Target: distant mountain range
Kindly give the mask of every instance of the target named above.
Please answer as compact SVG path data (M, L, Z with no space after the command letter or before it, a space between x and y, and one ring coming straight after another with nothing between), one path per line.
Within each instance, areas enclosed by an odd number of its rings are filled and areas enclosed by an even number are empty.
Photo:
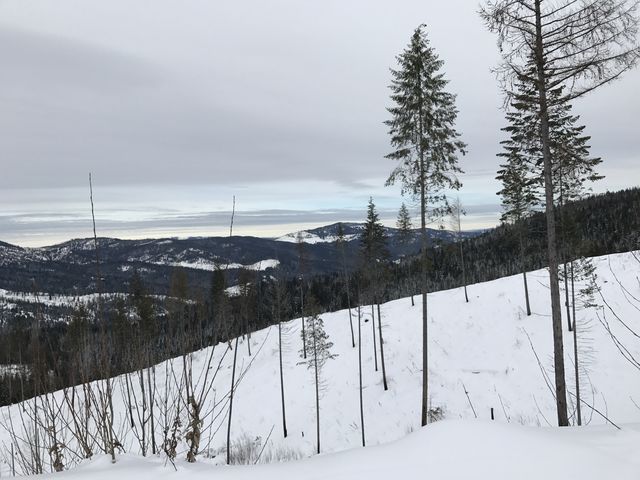
M364 223L346 222L342 222L307 230L290 233L275 239L276 241L297 243L300 239L305 243L309 244L326 243L332 243L338 241L338 234L340 226L342 226L344 238L346 242L359 241L364 229ZM428 229L429 238L444 242L452 242L455 238L455 234L450 231L439 229ZM400 240L400 232L397 228L389 227L384 227L386 237L389 239L390 248ZM461 232L460 236L462 239L474 237L486 231L486 230L473 230ZM411 242L417 241L419 233L419 229L414 229Z
M228 270L228 287L237 286L237 274L243 267L265 278L283 275L290 280L299 273L300 237L305 260L307 278L316 275L308 284L325 309L344 308L345 302L335 289L340 282L326 276L342 270L341 258L336 245L338 223L273 238L240 237L134 240L99 238L100 292L110 294L127 293L134 271L138 271L151 295L167 295L177 266L186 273L190 295L195 298L208 295L214 268L219 265ZM41 248L24 248L0 242L0 323L41 314L44 319L66 320L71 306L92 301L97 290L95 256L92 239L81 239ZM462 278L459 266L459 249L446 247L455 239L451 232L429 229L430 243L437 247L429 254L432 265L429 276L432 291L456 287L464 282L477 283L520 272L523 260L518 246L516 229L508 224L484 231L464 232L464 252L467 267L466 278ZM572 220L574 240L581 255L596 256L639 249L640 242L640 187L591 196L564 206L558 217ZM530 270L546 266L546 223L543 213L535 213L526 220L527 240L524 262ZM392 261L418 254L420 246L418 231L404 242L395 228L387 228L388 245ZM389 298L414 292L419 279L415 264L406 262L389 285ZM347 268L358 267L362 223L344 223ZM269 307L265 305L264 318L269 317ZM289 281L286 288L294 288L296 283ZM104 295L103 299L115 299L115 295Z
M109 238L98 238L98 249L103 289L107 292L122 292L127 290L129 280L134 270L139 272L154 293L163 294L168 291L172 274L176 267L185 268L191 285L207 288L211 277L210 272L219 266L226 268L232 277L242 268L268 273L277 266L289 275L298 272L300 250L299 239L303 241L303 249L309 274L323 274L337 271L342 268L336 246L338 223L313 229L291 233L275 239L242 236L226 237L199 237L182 239L172 238L137 240L124 240ZM96 286L96 265L93 239L76 239L56 245L38 248L23 248L0 241L0 289L19 292L45 292L53 294L80 295L94 293ZM401 239L398 229L385 227L392 261L419 252L419 238L417 229L408 239ZM349 268L356 267L363 223L342 223ZM442 230L428 229L431 241L450 243L455 239L453 232ZM482 231L462 232L463 239L479 235Z

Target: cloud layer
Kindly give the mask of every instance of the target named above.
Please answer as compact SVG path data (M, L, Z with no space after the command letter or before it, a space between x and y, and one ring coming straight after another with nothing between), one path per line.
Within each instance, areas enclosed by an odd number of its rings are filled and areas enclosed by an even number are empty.
M86 185L88 171L94 172L102 207L113 219L108 232L121 236L199 230L201 215L226 214L232 193L242 198L245 211L254 211L265 228L274 225L264 210L307 212L287 219L282 225L314 223L318 212L363 210L369 195L373 195L384 210L395 211L401 202L397 190L381 188L393 165L383 157L389 150L386 129L389 70L417 24L425 22L433 45L444 61L450 90L458 95L459 126L470 152L462 161L465 188L460 195L468 207L497 204L495 175L503 115L499 89L490 69L499 61L497 48L469 0L437 1L332 0L313 3L290 0L227 2L196 0L56 0L6 0L0 3L0 171L0 239L29 243L79 234L77 219L86 217ZM592 137L593 153L604 158L606 179L598 190L634 185L639 173L634 136L640 131L640 97L635 93L640 74L632 71L621 81L594 94L575 106ZM156 215L158 210L174 211L183 220L170 225ZM478 214L472 223L494 223L498 214Z

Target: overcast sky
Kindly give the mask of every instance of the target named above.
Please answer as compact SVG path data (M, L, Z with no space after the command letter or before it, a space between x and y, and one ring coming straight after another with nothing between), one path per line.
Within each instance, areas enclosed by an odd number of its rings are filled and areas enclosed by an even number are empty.
M226 2L203 0L0 0L0 240L25 246L42 245L91 234L87 173L93 172L99 234L127 238L225 234L234 193L239 207L235 233L268 236L335 221L362 220L369 195L373 196L387 222L392 223L401 201L398 189L382 186L394 163L383 158L390 148L385 125L390 68L417 25L426 22L431 43L445 62L444 69L460 110L458 126L470 150L462 160L464 186L460 196L468 211L466 228L494 225L498 216L495 175L503 117L500 94L491 68L499 62L496 40L484 27L477 14L478 2L466 0L358 0L250 0ZM637 145L640 128L640 72L635 71L574 105L592 138L593 154L604 157L602 171L607 177L595 190L613 190L639 184Z

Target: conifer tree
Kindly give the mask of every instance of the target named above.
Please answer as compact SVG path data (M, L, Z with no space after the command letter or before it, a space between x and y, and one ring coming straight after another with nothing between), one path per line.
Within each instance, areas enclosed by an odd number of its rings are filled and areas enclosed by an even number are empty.
M412 234L413 225L412 224L411 217L405 203L403 202L398 213L398 217L396 222L396 226L399 231L400 239L404 242L408 241Z
M509 138L501 142L503 150L497 155L504 159L506 163L501 164L496 178L502 182L502 188L497 194L501 196L502 209L501 222L505 224L513 224L516 229L520 256L520 266L523 276L526 312L527 316L531 315L527 278L526 252L527 224L525 220L534 210L539 203L537 192L540 182L534 168L538 156L537 152L536 130L532 125L535 119L531 112L532 98L532 93L526 90L526 83L521 82L517 94L513 97L506 114L508 125L501 130L509 134Z
M396 222L396 226L398 230L399 238L400 242L404 244L408 243L412 239L413 233L413 226L411 218L409 211L404 202L403 202L398 213L398 217ZM412 306L415 306L414 299L413 290L412 288L410 293Z
M361 242L363 259L374 265L386 261L389 257L389 252L387 246L386 235L384 227L380 221L373 199L370 197L367 208L367 216L361 238Z
M481 9L481 15L489 30L497 34L502 61L499 70L507 95L514 80L524 81L535 88L535 102L542 148L542 161L548 261L554 347L555 396L559 426L568 426L568 420L558 265L558 253L554 196L555 192L550 113L555 105L564 104L618 78L637 64L640 59L638 40L637 0L562 0L551 2L540 0L491 0ZM564 86L566 90L557 99L553 99L551 92Z
M372 198L370 198L367 211L367 219L365 223L361 239L362 251L363 272L365 277L368 281L371 293L372 305L372 323L374 343L374 359L375 357L375 315L374 304L378 306L378 332L384 391L388 389L386 374L386 367L384 353L384 341L382 333L382 329L380 311L380 298L382 294L384 277L386 276L387 262L389 257L389 253L386 243L386 236L384 227L381 223Z
M230 318L228 297L226 291L226 283L225 272L220 265L216 265L211 277L210 294L210 317L213 324L212 328L213 340L214 345L221 340L229 340L229 320Z
M336 245L341 256L344 281L346 294L351 335L352 347L355 348L355 337L353 325L352 312L349 272L347 271L346 258L346 250L344 229L342 223L338 223Z
M531 85L524 77L520 77L514 85L507 116L508 126L502 129L511 136L502 143L504 151L497 155L507 160L502 166L497 178L503 182L503 190L497 193L503 197L504 221L523 225L522 221L536 206L545 204L544 191L543 144L541 136L540 119L537 110L535 85ZM565 304L567 311L567 324L570 332L572 328L570 308L567 266L568 256L567 232L570 221L566 216L564 206L567 202L580 198L588 183L602 178L594 171L602 159L589 157L589 137L584 135L585 127L578 124L579 116L572 114L572 105L568 100L562 101L563 86L549 90L549 144L552 160L553 203L559 210L558 224L560 236L560 251L564 260ZM523 241L526 233L518 227L521 252L524 248ZM522 264L526 284L526 273Z
M169 295L166 301L167 314L168 320L172 334L171 338L174 343L173 348L181 354L190 351L191 342L190 333L187 329L189 324L188 287L187 277L185 271L180 268L175 268L172 274Z
M312 313L305 319L306 327L306 335L302 337L303 342L307 348L300 349L299 354L302 360L299 364L305 364L307 369L313 371L315 389L316 411L316 427L317 453L320 454L320 398L322 378L322 370L327 361L335 358L338 355L330 353L333 345L324 329L324 324L322 318L316 313Z
M421 424L426 426L428 414L428 341L427 318L427 228L428 207L432 215L439 215L448 209L443 189L459 189L461 184L456 175L463 172L458 165L458 154L463 154L466 146L460 139L460 135L455 128L457 113L454 95L446 91L447 81L441 71L444 63L429 44L424 25L420 25L414 32L407 48L397 58L398 70L392 69L391 98L393 105L388 110L392 117L385 122L389 129L393 151L385 157L399 162L387 181L387 185L398 183L402 184L402 192L413 195L420 202L422 266L421 283L422 305L422 331L423 363Z
M549 127L550 131L550 144L553 161L553 185L555 190L554 201L559 210L559 248L562 261L562 268L561 275L564 282L565 302L568 330L572 331L573 324L569 296L569 263L574 253L570 251L572 219L567 217L565 205L569 202L581 198L588 187L588 182L596 181L602 178L595 169L601 162L601 158L592 158L589 154L590 147L588 143L591 137L584 135L585 127L578 124L579 116L572 114L572 105L568 101L560 102L563 88L561 87L550 91Z

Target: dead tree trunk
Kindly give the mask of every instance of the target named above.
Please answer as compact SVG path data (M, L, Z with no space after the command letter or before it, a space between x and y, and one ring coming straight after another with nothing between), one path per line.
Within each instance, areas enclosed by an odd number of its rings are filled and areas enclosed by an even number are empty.
M282 416L283 434L285 439L287 436L286 414L285 403L284 381L283 370L282 342L282 326L279 316L278 319L278 334L279 356L279 362L280 384L281 396Z
M315 388L316 402L316 423L317 445L317 452L319 455L321 450L320 445L320 433L319 392L319 373L317 345L317 336L315 331L312 332L313 337L314 361ZM313 324L315 325L315 321Z
M582 426L581 405L580 383L579 370L579 351L578 346L577 325L575 307L575 292L574 269L573 261L570 264L571 286L572 293L573 319L574 366L576 397L576 405L577 425Z
M238 342L239 337L237 336L235 340L234 352L232 368L232 374L230 390L229 405L228 422L227 426L226 451L226 462L228 466L231 462L231 433L232 417L233 405L235 386L235 377L237 360Z
M363 392L362 369L362 350L361 317L361 307L358 302L358 357L359 379L359 397L360 415L361 425L362 447L366 446L365 437L364 412L363 411Z
M375 317L374 306L372 303L371 307L371 311L372 331L373 346L374 360L374 366L376 373L378 370L377 349L376 340L375 321Z
M384 342L382 332L381 313L380 304L381 303L377 302L378 324L379 334L380 354L382 370L384 391L388 391L388 387L386 373L385 361L384 350Z

